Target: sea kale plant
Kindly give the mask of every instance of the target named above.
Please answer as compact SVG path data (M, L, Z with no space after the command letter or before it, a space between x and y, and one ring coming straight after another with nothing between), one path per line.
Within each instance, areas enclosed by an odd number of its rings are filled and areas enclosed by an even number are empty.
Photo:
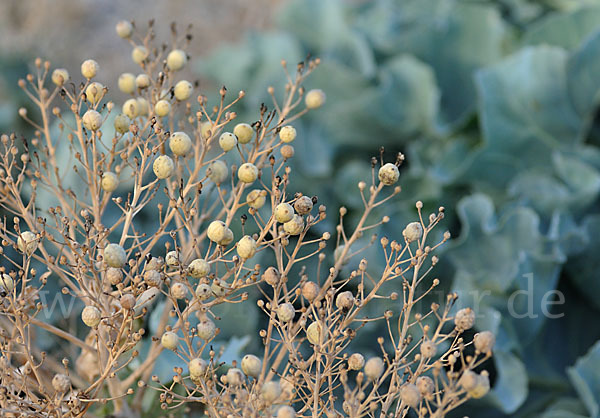
M413 218L396 237L377 234L381 225L394 222L388 215L378 215L402 193L398 182L404 155L398 154L386 163L384 151L370 159L370 174L352 186L361 203L360 214L349 220L346 207L330 212L306 189L296 189L290 164L296 144L304 140L293 126L303 114L317 112L326 100L322 90L305 91L303 83L321 62L312 58L291 66L282 61L285 85L268 87L270 101L259 106L253 118L239 121L231 107L244 99L244 91L231 94L222 86L214 104L177 74L189 60L185 50L192 37L172 27L173 41L164 47L156 42L152 22L144 33L125 20L117 25L117 34L130 42L139 74L123 73L115 84L129 98L118 104L110 100L113 87L96 81L102 68L92 58L84 61L79 71L53 67L51 63L37 58L32 72L18 83L34 105L18 112L35 130L28 137L15 133L0 136L0 204L4 214L1 224L0 406L3 416L73 417L113 415L127 417L151 414L142 407L147 399L155 399L165 415L195 410L211 416L352 416L442 416L470 399L483 397L490 388L488 373L479 366L491 357L495 334L482 330L473 336L475 312L467 307L453 310L458 295L450 293L439 303L423 303L441 282L430 273L439 259L434 253L451 235L433 232L445 215L443 206L428 214L419 200L413 208ZM261 311L263 329L238 329L239 335L253 334L261 349L229 362L224 360L225 347L216 345L222 320L217 310L225 304L240 312ZM167 377L154 374L159 360L167 354L176 358ZM361 352L356 343L366 331L383 330L371 339L371 352ZM60 319L53 315L56 297L73 301ZM333 231L319 231L320 224L334 217ZM381 255L372 262L361 256L374 248Z

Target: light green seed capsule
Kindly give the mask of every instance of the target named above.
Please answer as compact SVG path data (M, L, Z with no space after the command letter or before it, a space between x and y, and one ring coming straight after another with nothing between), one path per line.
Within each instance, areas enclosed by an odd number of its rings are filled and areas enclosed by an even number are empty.
M96 327L100 323L101 319L101 313L99 309L94 306L89 305L84 308L81 315L82 320L87 326L92 327Z
M166 348L170 350L174 350L176 349L178 345L179 337L173 332L167 331L162 335L161 340L161 345Z
M214 183L219 184L223 183L227 179L228 175L228 169L226 163L220 160L216 160L210 164L208 168L208 176Z
M135 78L136 87L140 89L144 89L150 86L151 81L149 76L146 74L140 74Z
M167 67L172 71L176 71L180 70L184 67L187 62L187 55L183 50L177 49L170 52L167 57Z
M305 104L308 109L315 109L321 107L325 103L326 99L326 95L322 90L318 89L313 89L308 92L305 97Z
M242 358L241 365L242 370L247 376L256 378L260 373L262 369L262 361L256 356L251 354L247 354Z
M124 73L119 76L118 81L118 87L120 91L127 94L131 94L135 91L136 87L136 78L134 74L130 73Z
M294 214L291 220L283 224L283 228L286 233L293 236L301 234L304 228L304 221L300 215Z
M160 155L162 156L157 157L153 164L153 170L155 174L158 179L165 179L171 176L174 170L174 162L170 157L165 155Z
M131 23L127 21L124 20L120 21L116 24L116 32L119 37L126 39L130 38L133 32L133 27Z
M81 72L84 77L89 80L90 79L96 76L97 73L99 69L99 65L96 61L92 59L87 59L89 60L84 61L81 66Z
M59 86L63 86L69 79L69 74L67 70L63 68L58 68L53 71L52 76L52 81L55 85Z
M189 136L184 132L175 132L170 136L169 146L172 152L176 155L182 157L186 155L192 148L192 142Z
M36 250L38 245L36 236L33 232L29 231L23 231L17 239L17 248L23 253L28 255L32 255Z
M279 133L280 140L285 143L289 143L293 141L296 137L296 130L293 126L289 125L282 127Z
M239 256L243 259L248 259L254 256L256 252L257 248L257 243L250 235L246 235L240 239L237 244L237 252Z
M189 274L193 278L199 278L207 276L210 272L210 264L206 260L202 259L195 259L189 264L188 269Z
M101 184L101 188L107 192L112 192L118 188L119 182L118 178L116 174L112 172L106 172L102 174Z
M85 92L87 100L92 104L95 104L101 101L101 100L104 95L104 87L101 83L97 82L93 82L88 85Z
M174 90L174 94L177 100L182 101L184 101L190 98L193 90L193 85L189 82L185 80L180 80L175 86Z
M246 200L248 206L255 209L259 209L265 205L266 201L266 196L267 192L263 190L259 189L254 189L247 195Z
M219 138L219 144L223 151L227 152L233 149L237 144L238 140L235 135L229 132L224 132Z
M129 131L130 124L130 120L127 116L123 114L119 114L115 119L114 124L115 129L117 133L122 134L123 134Z
M236 136L239 143L244 144L249 143L252 139L254 135L254 131L250 125L246 123L241 123L236 125L232 133Z
M294 214L294 208L289 204L284 202L277 205L274 212L276 221L281 223L285 223L289 221L293 218Z
M253 183L258 177L258 169L254 164L250 163L244 163L239 167L238 172L238 177L241 182L248 184Z
M149 51L143 46L135 46L132 51L131 57L134 62L139 65L143 63L148 57L149 55Z
M197 327L197 332L199 337L204 340L207 341L211 340L216 334L216 326L212 320L205 318L204 320L200 321Z
M82 118L82 122L84 126L87 130L93 131L97 131L101 127L102 123L102 117L100 113L95 110L91 109L84 114Z
M155 111L156 115L160 117L164 117L168 115L170 113L171 107L170 103L166 100L159 100L155 105Z
M129 99L123 104L122 111L126 116L133 120L134 119L139 115L139 105L137 100L133 98Z
M105 262L109 267L118 268L122 268L125 264L127 260L127 256L125 250L119 245L114 243L110 243L105 247L103 257Z

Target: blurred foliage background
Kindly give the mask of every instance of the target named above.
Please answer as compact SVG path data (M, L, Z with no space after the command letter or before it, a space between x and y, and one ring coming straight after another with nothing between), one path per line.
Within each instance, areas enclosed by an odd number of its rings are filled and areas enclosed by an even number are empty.
M134 69L117 66L119 54L128 55L129 49L123 45L115 52L105 47L118 40L111 29L119 17L147 18L157 15L196 25L193 77L203 80L201 91L208 94L223 83L231 91L245 90L248 95L238 110L240 120L254 120L259 103L269 104L267 86L283 86L282 58L292 66L309 54L320 57L323 65L309 78L307 88L321 88L327 93L327 105L296 124L300 139L296 143L294 191L317 196L330 208L346 205L351 216L362 209L356 182L371 175L370 159L382 144L390 161L399 150L408 156L401 170L402 198L384 213L395 219L382 232L392 238L399 237L406 223L415 220L414 202L421 199L431 211L444 204L447 216L444 226L456 237L444 249L436 274L448 290L460 293L459 306L473 306L478 312L477 330L491 330L499 336L491 370L494 390L482 400L470 402L454 416L567 418L600 416L600 122L598 115L600 92L600 2L593 0L382 0L346 2L339 0L302 0L266 2L168 2L174 7L155 9L131 2L122 10L102 2L79 5L81 19L59 29L65 43L71 46L86 22L103 23L103 27L85 27L93 40L103 39L95 48L62 52L67 68L77 68L82 59L93 56L104 66L103 54L114 60L104 75L116 92L116 74ZM14 116L23 99L14 86L37 47L23 39L19 47L2 49L0 64L0 128L4 131L24 130ZM229 338L226 358L235 359L251 339L238 333L240 329L259 329L260 316L246 313L222 313L223 342ZM376 348L363 341L365 354ZM54 44L45 50L60 55ZM30 39L43 39L41 30ZM333 228L334 216L324 228Z

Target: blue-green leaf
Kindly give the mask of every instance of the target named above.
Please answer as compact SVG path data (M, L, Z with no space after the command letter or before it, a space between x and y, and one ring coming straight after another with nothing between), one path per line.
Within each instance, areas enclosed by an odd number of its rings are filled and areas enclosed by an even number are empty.
M600 368L600 340L589 351L586 355L578 359L574 366L567 370L569 377L576 390L586 407L590 417L597 418L600 414L600 376L599 372Z

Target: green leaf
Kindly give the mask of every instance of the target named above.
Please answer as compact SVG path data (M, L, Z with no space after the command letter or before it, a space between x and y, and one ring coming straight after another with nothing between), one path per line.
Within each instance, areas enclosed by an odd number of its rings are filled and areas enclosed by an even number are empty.
M586 7L565 13L556 13L550 14L531 25L524 34L522 40L522 45L533 45L546 44L558 46L567 49L573 49L579 46L579 44L593 32L600 28L600 7Z
M584 406L580 400L572 398L568 398L560 398L549 407L546 410L541 416L541 418L588 418L587 412Z
M600 375L598 372L600 369L600 341L598 341L588 352L585 356L579 358L573 367L568 368L567 372L572 383L586 407L590 417L597 418L600 414Z
M498 376L492 390L488 396L490 401L499 409L508 414L515 412L523 403L527 397L528 391L528 381L526 369L521 361L513 354L509 352L495 351L494 356L495 367L498 373Z

